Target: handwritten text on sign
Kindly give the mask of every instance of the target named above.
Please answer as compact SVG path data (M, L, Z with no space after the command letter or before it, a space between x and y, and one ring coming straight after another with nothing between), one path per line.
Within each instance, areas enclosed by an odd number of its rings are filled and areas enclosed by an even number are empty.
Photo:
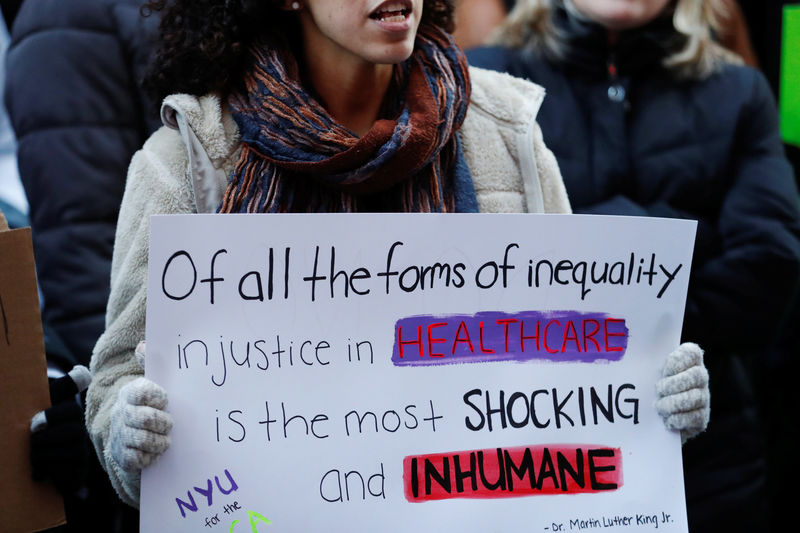
M565 531L585 528L686 530L678 438L666 431L653 408L655 382L665 355L678 344L691 257L694 223L640 218L509 215L267 215L153 217L148 295L148 377L167 388L175 424L170 451L143 476L143 531L167 527L171 531L299 531L318 530Z

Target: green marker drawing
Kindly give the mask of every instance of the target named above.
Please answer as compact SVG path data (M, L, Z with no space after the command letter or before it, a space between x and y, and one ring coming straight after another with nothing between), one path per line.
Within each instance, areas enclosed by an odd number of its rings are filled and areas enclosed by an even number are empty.
M251 528L253 533L258 533L257 529L257 525L259 522L263 522L269 525L271 521L259 514L253 511L248 511L248 515L250 522ZM254 522L254 518L256 519Z
M240 522L239 520L234 520L231 524L229 529L229 533L233 533L234 526Z
M800 147L800 5L784 6L783 17L783 32L780 89L780 127L783 140L788 144L792 144Z

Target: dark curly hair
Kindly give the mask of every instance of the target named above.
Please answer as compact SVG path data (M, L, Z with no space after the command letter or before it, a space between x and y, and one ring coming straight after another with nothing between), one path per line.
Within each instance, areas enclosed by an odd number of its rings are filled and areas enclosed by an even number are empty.
M224 96L241 77L245 52L254 40L263 36L280 36L284 41L296 46L301 31L295 15L280 8L286 1L278 0L150 0L141 7L142 15L148 16L155 11L163 12L160 24L160 36L154 61L144 79L144 87L154 101L160 103L166 95L177 93L185 93L200 96L214 91ZM450 33L453 29L454 0L424 0L422 24L437 25Z

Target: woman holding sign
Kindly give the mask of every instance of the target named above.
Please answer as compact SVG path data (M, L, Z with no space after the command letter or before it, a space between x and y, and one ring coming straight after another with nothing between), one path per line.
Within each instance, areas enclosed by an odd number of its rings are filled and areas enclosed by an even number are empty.
M145 334L145 303L149 218L152 214L206 212L566 212L570 209L555 159L542 142L535 117L544 94L541 88L510 76L470 68L451 38L453 3L448 0L179 0L148 3L150 9L163 9L161 48L148 85L161 100L164 125L132 160L119 219L106 330L95 348L91 365L96 376L88 397L87 422L98 453L122 499L138 506L140 472L169 447L170 416L165 412L166 393L146 378L133 353ZM693 433L704 429L707 416L707 378L698 349L685 346L670 357L670 373L678 374L663 389L668 425Z

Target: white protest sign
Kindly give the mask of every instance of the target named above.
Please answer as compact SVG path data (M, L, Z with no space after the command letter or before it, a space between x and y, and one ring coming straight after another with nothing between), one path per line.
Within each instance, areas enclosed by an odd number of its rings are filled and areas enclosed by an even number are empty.
M602 528L606 531L687 531L679 435L666 430L654 408L656 380L665 357L679 342L696 223L676 220L568 215L200 215L152 217L147 318L147 376L166 388L174 424L171 449L142 475L141 530L178 532L361 531L555 532Z

